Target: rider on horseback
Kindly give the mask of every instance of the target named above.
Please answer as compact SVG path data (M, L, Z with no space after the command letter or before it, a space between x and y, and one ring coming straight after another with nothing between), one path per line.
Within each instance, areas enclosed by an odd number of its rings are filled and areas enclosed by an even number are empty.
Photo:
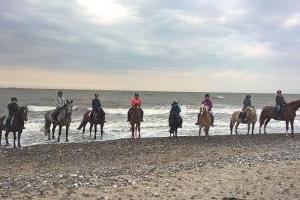
M211 100L210 101L210 96L209 94L205 94L205 100L203 100L201 104L209 108L208 109L208 110L211 115L211 125L214 126L214 117L211 111L212 111L213 104ZM194 124L199 125L200 114L198 114L198 119L197 123Z
M63 93L60 89L57 94L57 97L55 103L56 101L56 109L53 111L52 116L55 123L59 123L56 121L58 121L57 117L58 117L60 113L63 109L65 105L65 102L66 104L64 97L63 98Z
M175 113L176 113L179 119L180 123L179 122L179 127L182 128L182 117L180 115L181 109L177 101L175 99L174 102L170 105L172 105L170 112L170 114L174 112Z
M243 102L243 106L242 111L239 116L239 119L242 121L244 121L246 116L247 111L247 107L248 108L252 106L251 99L251 95L246 95L246 96Z
M99 97L99 96L96 92L95 97L92 102L92 107L91 118L96 117L97 113L100 111L101 107L101 102L98 97Z
M131 107L128 112L127 116L127 120L129 123L130 119L130 115L133 108L139 108L141 112L141 116L142 120L140 121L143 121L143 114L144 114L142 109L141 108L142 101L140 97L139 99L139 93L135 93L135 95L133 99L131 101Z
M16 113L18 112L19 108L18 104L17 103L17 99L16 97L12 97L11 99L11 103L9 103L7 107L9 112L7 116L5 126L7 127L5 127L7 131L9 129L13 121L13 119Z
M286 104L286 102L282 94L282 91L280 90L277 91L276 102L276 106L277 118L281 118L281 113L282 115L283 108Z

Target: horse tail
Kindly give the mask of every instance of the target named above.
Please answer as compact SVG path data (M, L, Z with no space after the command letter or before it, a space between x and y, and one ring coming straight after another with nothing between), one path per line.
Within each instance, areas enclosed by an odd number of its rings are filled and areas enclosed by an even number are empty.
M86 126L86 125L89 120L88 121L89 115L90 112L89 111L84 114L83 119L81 123L77 129L77 130L81 130L82 128Z
M260 119L259 118L260 125L263 124L266 118L267 113L265 109L265 107L264 107L261 112Z

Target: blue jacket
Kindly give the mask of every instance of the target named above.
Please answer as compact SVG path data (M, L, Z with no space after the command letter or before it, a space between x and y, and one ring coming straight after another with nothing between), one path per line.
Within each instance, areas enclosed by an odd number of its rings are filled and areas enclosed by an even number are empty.
M93 110L97 110L101 108L101 103L99 99L93 99L92 104L92 108Z
M244 104L244 108L249 107L251 107L252 106L251 101L251 99L249 98L245 98L243 104Z

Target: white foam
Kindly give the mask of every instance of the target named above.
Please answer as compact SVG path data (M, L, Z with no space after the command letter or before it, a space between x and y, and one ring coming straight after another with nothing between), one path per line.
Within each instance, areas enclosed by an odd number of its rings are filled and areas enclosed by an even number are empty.
M49 106L41 106L29 105L28 107L29 111L40 112L45 112L50 110L55 109L55 107Z

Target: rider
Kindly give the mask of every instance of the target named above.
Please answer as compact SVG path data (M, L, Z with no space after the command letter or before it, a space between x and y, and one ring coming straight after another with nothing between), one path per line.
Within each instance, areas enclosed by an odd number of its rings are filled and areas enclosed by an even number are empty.
M99 96L96 92L95 97L92 101L92 110L91 117L97 116L96 115L101 108L101 102L98 97L99 97Z
M239 118L242 122L245 118L246 116L247 107L248 108L252 106L251 99L251 95L246 95L246 96L243 102L243 106L242 111L239 116Z
M142 108L141 110L142 101L140 97L139 98L139 93L136 92L133 99L131 101L131 107L128 112L127 116L127 120L129 123L130 119L130 114L132 109L135 108L139 108L141 112L141 119L142 117L141 121L143 121L143 113L144 115Z
M178 124L180 124L179 127L182 128L182 117L180 115L181 109L177 101L175 99L174 102L170 105L172 105L170 112L171 115L172 112L176 113L179 118L180 123Z
M282 94L282 91L280 90L277 91L276 102L276 108L277 116L279 119L282 113L283 109L283 108L286 104L286 102Z
M212 119L211 124L213 127L214 125L214 117L211 111L212 111L213 104L211 100L210 101L210 96L209 94L205 94L205 98L202 102L201 104L209 108L208 109L208 110L211 115L211 121ZM194 124L199 125L200 114L198 115L198 119L197 123Z
M52 116L54 120L54 122L58 123L57 122L58 119L57 118L60 113L64 107L66 102L65 101L64 96L63 98L63 93L60 89L57 93L57 96L55 101L56 105L56 108L52 114Z
M16 113L18 112L19 108L18 104L17 103L17 99L16 97L13 97L12 96L11 101L8 105L7 107L9 112L7 117L6 120L6 124L5 122L6 128L7 131L10 127L12 123L12 121Z

